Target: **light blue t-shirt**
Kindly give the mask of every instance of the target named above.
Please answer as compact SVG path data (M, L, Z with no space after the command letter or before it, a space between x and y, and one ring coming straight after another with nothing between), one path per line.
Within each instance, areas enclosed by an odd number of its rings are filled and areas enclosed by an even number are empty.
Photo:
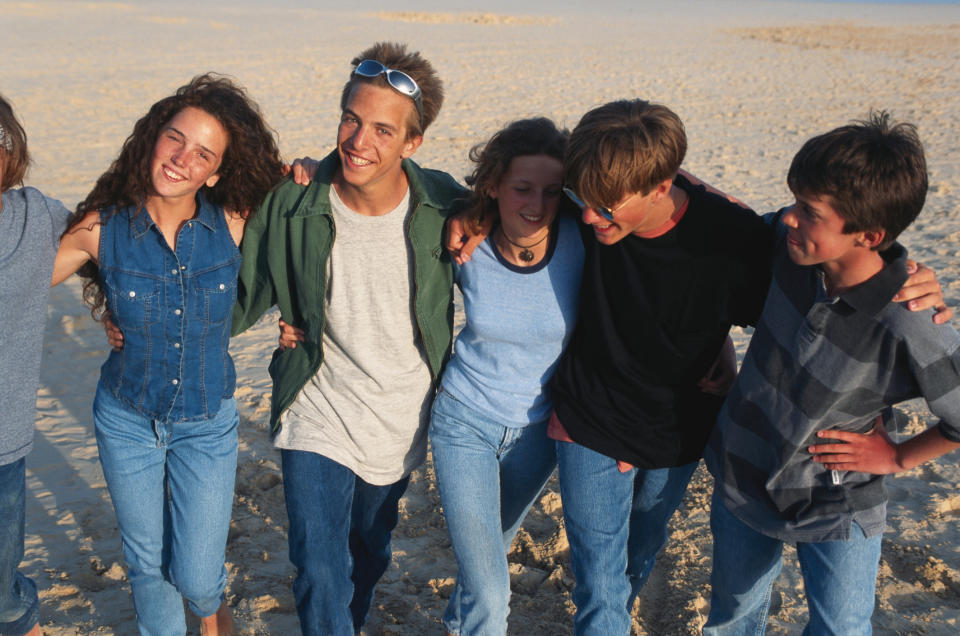
M470 261L455 270L456 279L463 293L466 322L455 343L454 354L444 373L441 387L457 399L509 427L517 428L548 419L552 407L548 384L558 361L574 329L584 254L581 236L575 219L564 216L558 219L556 240L552 240L546 256L536 266L525 268L515 266L502 257L490 237L476 249Z

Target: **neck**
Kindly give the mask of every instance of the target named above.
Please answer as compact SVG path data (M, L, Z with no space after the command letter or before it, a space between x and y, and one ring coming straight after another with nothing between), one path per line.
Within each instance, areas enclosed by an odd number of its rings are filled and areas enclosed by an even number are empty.
M529 267L537 264L545 257L549 244L549 237L553 225L545 227L536 235L518 240L514 237L507 236L502 225L498 225L494 234L494 242L500 254L510 262L521 267ZM528 258L524 259L525 254Z
M197 210L196 195L188 197L166 198L155 196L147 196L144 205L154 222L160 225L162 221L169 222L183 221L194 217Z
M671 184L668 194L653 202L649 212L643 223L633 233L640 236L650 233L654 233L670 220L686 203L688 196L685 191Z
M408 188L408 181L404 170L398 170L396 175L386 175L375 182L358 186L352 185L344 180L342 172L338 169L333 179L332 184L341 200L346 206L356 213L367 216L381 216L389 213L403 200Z
M833 261L819 265L824 273L826 291L831 296L838 296L867 281L883 269L884 263L882 256L876 251L862 248L843 261Z

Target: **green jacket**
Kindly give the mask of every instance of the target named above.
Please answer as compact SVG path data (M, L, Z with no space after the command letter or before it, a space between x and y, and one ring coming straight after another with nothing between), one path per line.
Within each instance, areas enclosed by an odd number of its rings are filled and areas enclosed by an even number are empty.
M336 231L329 203L329 189L340 160L334 151L323 160L311 184L305 187L296 185L289 177L272 191L246 225L241 248L243 260L239 276L237 303L233 315L232 333L237 334L251 326L273 305L278 305L283 320L304 329L306 340L293 349L275 351L269 369L273 382L271 432L277 431L281 414L290 406L305 383L317 373L323 361L322 334L324 327L327 284L327 264ZM450 259L442 245L444 222L458 200L465 198L465 190L444 172L423 169L410 160L403 160L403 167L409 183L414 210L407 223L406 234L414 256L414 312L435 387L451 352L453 317L452 269Z

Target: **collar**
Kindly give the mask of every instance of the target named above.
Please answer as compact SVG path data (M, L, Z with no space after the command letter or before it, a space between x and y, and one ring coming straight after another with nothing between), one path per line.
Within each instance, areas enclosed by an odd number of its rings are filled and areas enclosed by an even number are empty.
M340 164L338 153L334 150L321 160L312 182L306 188L306 192L299 200L296 208L292 211L291 216L298 217L312 216L318 214L330 215L329 192L334 175ZM449 190L437 186L435 180L429 178L429 174L435 171L423 169L411 159L403 159L402 166L407 178L412 202L415 207L421 204L438 209L443 209L449 206L451 194Z
M192 220L197 222L211 231L215 231L218 220L217 215L221 214L220 207L208 202L200 190L196 195L196 202L197 210ZM124 211L131 216L130 221L133 228L134 237L139 241L150 229L156 225L143 204L139 208L129 207Z
M891 301L893 297L901 288L908 278L906 269L907 251L900 243L894 243L891 247L880 253L885 265L883 269L865 282L842 294L838 297L858 311L873 316L879 314Z

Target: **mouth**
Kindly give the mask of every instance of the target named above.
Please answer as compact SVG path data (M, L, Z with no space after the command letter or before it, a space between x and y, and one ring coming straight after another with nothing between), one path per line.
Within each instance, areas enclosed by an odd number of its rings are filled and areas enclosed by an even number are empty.
M522 213L518 213L518 216L525 221L532 224L539 224L543 221L544 217L543 215L536 215L520 212Z
M609 223L597 223L592 225L593 230L598 234L603 234L608 233L614 229L614 225Z
M373 162L353 154L347 151L342 151L345 158L352 166L359 167L363 167L368 166L373 164Z
M160 167L163 175L167 180L174 182L178 182L187 181L186 177L183 176L164 165Z

